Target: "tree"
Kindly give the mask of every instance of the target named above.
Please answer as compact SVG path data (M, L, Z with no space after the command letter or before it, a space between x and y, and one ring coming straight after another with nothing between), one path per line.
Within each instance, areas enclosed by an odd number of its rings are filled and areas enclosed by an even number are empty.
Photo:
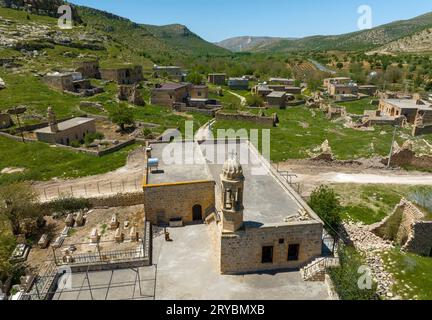
M313 191L310 198L309 205L318 215L325 223L325 224L330 227L329 233L334 233L338 228L341 221L341 217L342 207L340 204L339 198L332 188L322 185Z
M42 211L38 202L38 196L34 190L32 189L30 185L23 183L16 183L11 185L0 187L0 214L1 218L6 219L10 224L12 233L15 235L21 234L21 221L27 219L31 219L35 221L42 216Z
M338 62L336 65L336 66L338 69L342 69L344 66L345 65L341 62Z
M246 99L248 105L251 106L259 108L264 107L264 102L263 98L257 95L248 95Z
M132 109L128 107L124 104L119 104L116 108L109 113L109 119L114 123L118 125L123 133L125 130L125 126L128 125L134 125L134 114Z
M187 76L186 81L191 83L195 85L201 85L203 81L203 79L202 75L196 72L192 72Z
M385 79L390 82L393 83L397 83L402 77L402 73L400 69L398 67L394 66L389 66L386 71L385 75Z
M95 140L103 140L104 138L104 134L99 132L94 132L96 133L90 133L85 136L84 141L85 145L88 146L92 144Z

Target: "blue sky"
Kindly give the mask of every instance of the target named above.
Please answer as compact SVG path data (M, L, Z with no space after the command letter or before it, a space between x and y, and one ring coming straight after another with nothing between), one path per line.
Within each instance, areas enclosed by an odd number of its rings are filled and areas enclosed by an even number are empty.
M373 26L384 24L395 20L408 19L432 11L432 1L428 0L310 0L71 0L70 2L104 10L130 19L135 22L158 25L177 23L183 24L206 40L214 42L231 37L245 35L262 36L299 37L320 34L338 34L357 31L357 22L360 15L356 12L360 5L368 5L372 8L373 18Z

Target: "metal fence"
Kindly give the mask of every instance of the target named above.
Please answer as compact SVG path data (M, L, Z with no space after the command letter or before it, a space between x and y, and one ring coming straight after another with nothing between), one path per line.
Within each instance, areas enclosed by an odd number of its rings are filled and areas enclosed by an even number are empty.
M135 192L142 190L142 179L124 179L126 180L112 181L97 181L89 183L79 184L69 184L66 182L61 185L41 188L39 192L41 200L51 200L66 196L79 197L84 197L104 195L111 195L121 193Z

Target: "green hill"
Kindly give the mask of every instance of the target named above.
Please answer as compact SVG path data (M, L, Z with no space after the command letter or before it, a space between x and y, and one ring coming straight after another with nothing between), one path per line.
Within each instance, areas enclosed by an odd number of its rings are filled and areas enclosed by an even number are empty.
M274 52L303 51L320 51L339 50L343 51L364 50L370 50L379 47L396 40L416 33L428 28L432 27L432 13L428 13L412 19L397 21L370 29L341 35L325 36L315 36L292 40L281 40L267 44L264 43L253 48L252 51L261 52L265 52L269 51Z

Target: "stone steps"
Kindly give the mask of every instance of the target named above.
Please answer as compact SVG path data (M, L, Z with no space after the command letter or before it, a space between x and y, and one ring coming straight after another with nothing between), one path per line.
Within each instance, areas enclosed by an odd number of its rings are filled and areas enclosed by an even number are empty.
M328 268L336 267L339 266L339 259L331 257L332 258L322 257L316 259L306 266L300 270L300 274L305 281L324 281Z

